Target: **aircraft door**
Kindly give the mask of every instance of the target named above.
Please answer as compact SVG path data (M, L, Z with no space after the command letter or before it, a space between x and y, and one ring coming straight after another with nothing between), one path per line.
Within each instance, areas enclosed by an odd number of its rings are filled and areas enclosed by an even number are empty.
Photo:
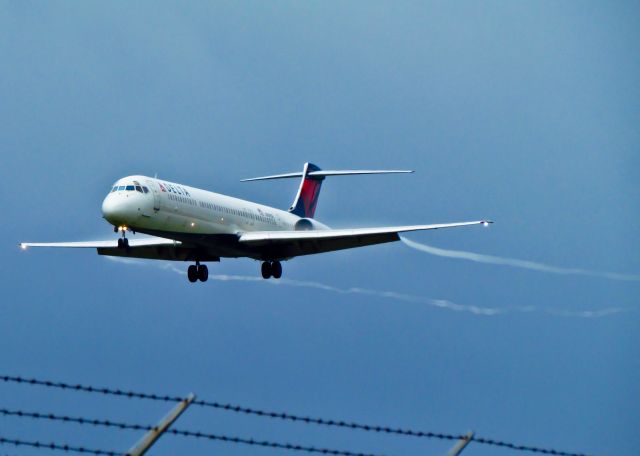
M156 182L151 181L147 181L147 184L149 187L153 196L153 200L154 202L153 207L154 213L157 213L160 209L160 196L158 186Z

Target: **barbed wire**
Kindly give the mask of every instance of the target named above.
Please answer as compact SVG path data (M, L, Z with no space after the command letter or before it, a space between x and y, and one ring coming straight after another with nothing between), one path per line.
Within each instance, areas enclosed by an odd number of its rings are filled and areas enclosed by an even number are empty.
M365 431L370 432L446 440L459 440L465 437L464 435L429 431L420 431L404 428L374 425L315 417L297 415L285 412L276 412L214 401L194 400L192 404L207 407L238 413L288 421ZM102 387L45 380L16 376L0 375L0 381L7 383L13 383L44 386L44 387L106 395L166 402L176 402L183 401L183 397L140 392ZM559 456L589 456L584 453L569 452L530 445L522 445L495 439L474 436L472 441L476 443L522 451Z
M65 444L50 442L29 441L13 438L7 438L0 436L0 444L11 444L17 446L27 446L42 449L56 450L68 452L91 454L99 456L121 456L121 453L117 452L97 449L93 449Z
M229 436L195 431L175 429L168 429L165 433L188 437L239 444L242 444L311 453L317 453L336 456L381 456L376 454L349 451L287 443L276 442L251 438L246 438L234 436ZM11 410L0 408L0 415L24 418L63 422L123 429L147 431L152 430L157 430L157 427L153 426L119 422L108 420L59 415L51 413L42 413L17 410Z

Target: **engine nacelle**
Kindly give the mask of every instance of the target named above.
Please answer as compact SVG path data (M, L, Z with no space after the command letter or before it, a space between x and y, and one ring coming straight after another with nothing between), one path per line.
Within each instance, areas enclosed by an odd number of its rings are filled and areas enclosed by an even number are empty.
M294 226L295 231L324 230L329 229L329 227L313 219L309 218L302 218L296 222Z

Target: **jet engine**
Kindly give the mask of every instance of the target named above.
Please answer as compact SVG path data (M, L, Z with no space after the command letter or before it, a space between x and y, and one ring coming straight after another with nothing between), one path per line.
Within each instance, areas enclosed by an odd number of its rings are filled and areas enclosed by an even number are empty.
M329 229L329 227L311 218L302 218L296 222L294 226L295 231L303 231L320 230L324 230Z

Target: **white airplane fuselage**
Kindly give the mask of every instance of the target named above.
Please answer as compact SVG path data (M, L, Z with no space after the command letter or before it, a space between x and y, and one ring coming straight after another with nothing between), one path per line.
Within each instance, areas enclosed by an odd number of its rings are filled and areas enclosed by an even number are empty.
M115 227L126 228L134 231L156 235L176 235L180 237L187 235L237 234L241 232L294 230L301 218L289 212L244 200L172 182L139 175L135 175L119 179L102 203L102 213L104 218ZM325 227L314 221L316 227Z

